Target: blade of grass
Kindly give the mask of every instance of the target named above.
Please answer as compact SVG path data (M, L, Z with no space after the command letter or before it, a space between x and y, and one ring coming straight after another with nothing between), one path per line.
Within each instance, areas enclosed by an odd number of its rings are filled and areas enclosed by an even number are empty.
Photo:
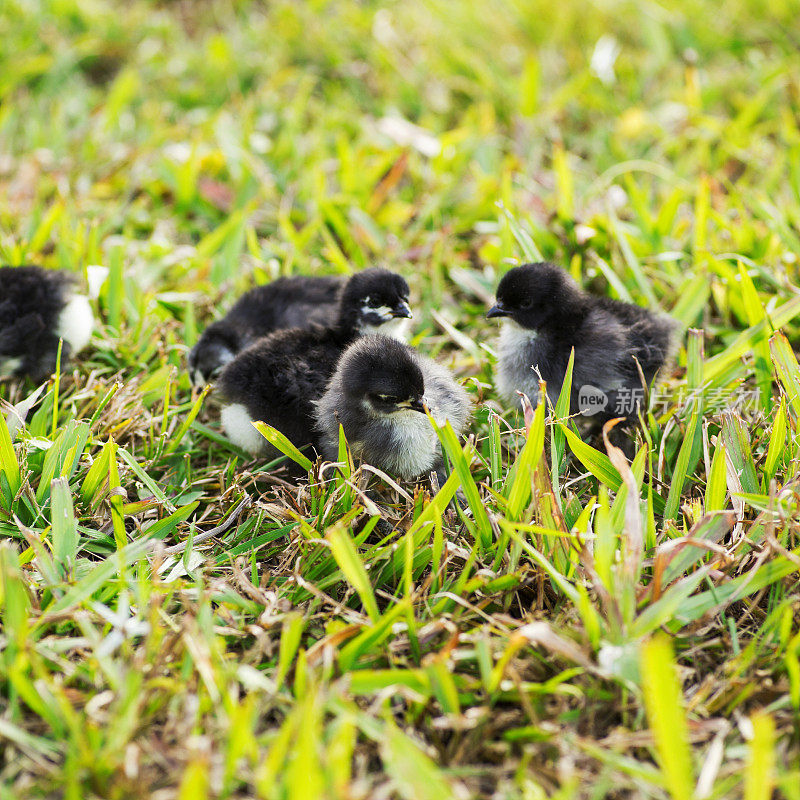
M610 460L607 456L584 442L572 431L562 423L558 423L564 434L572 452L584 467L606 486L615 491L619 490L622 484L622 479L618 472L613 466Z
M648 719L655 741L656 754L668 789L673 800L691 800L694 785L686 722L683 705L683 698L669 641L664 635L659 635L643 643L640 657L643 697Z
M759 407L765 410L769 408L772 394L772 374L769 338L772 333L771 324L764 309L752 280L743 263L738 261L738 276L741 284L743 301L748 322L751 327L763 321L764 325L764 331L754 338L752 348L755 361L754 366L759 393Z
M776 758L775 743L775 724L772 718L768 713L762 711L754 714L751 718L753 735L750 744L744 776L744 800L768 800L772 796L775 783L775 764Z
M55 562L59 565L63 575L67 575L74 565L77 556L79 540L77 522L74 513L71 491L68 483L65 478L53 479L51 486L52 510L52 543Z
M252 423L256 429L270 444L305 470L308 471L312 469L313 465L309 458L302 454L298 448L283 434L276 429L262 422L258 421Z
M440 769L430 758L421 751L417 745L392 722L386 722L380 741L380 749L382 760L398 794L405 800L456 800L456 796Z
M720 353L706 361L703 374L703 383L709 386L733 364L738 361L751 350L754 342L771 327L777 329L787 324L800 314L800 296L796 296L770 313L771 324L764 320L744 331Z
M758 495L760 488L758 482L755 465L750 447L748 431L742 420L731 413L727 413L723 415L722 438L725 445L726 458L733 467L745 492Z
M762 479L762 490L767 491L770 483L775 476L780 462L784 458L787 432L787 421L786 398L782 394L777 410L776 408Z
M800 420L800 368L791 346L783 332L777 332L772 338L769 343L776 374L785 391L796 418Z
M543 455L545 426L544 421L545 403L544 398L540 398L524 445L513 467L514 473L513 481L506 491L508 502L506 509L507 517L512 521L518 521L532 493L533 474Z
M699 405L695 404L692 408L691 417L679 451L669 490L664 513L665 520L676 518L682 496L684 486L686 481L689 464L696 442L696 437L699 429L700 413Z
M4 477L9 489L10 497L6 499L3 492L3 507L11 513L11 499L16 496L21 484L20 468L5 418L0 413L0 472Z
M370 619L375 623L381 618L370 581L362 560L352 540L347 531L337 524L330 528L325 535L337 564L348 581L358 594Z
M724 509L727 495L726 468L726 456L724 443L718 438L711 465L711 470L707 480L705 495L705 512L720 511Z
M491 525L477 486L471 474L470 467L474 450L469 442L462 447L449 421L443 426L438 426L432 416L428 414L431 423L435 430L445 452L453 465L478 530L479 538L482 547L487 550L491 545L493 535Z

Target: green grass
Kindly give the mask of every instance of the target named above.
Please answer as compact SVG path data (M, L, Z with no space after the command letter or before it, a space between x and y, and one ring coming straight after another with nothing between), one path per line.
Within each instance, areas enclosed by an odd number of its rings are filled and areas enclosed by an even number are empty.
M6 0L0 14L0 260L86 272L94 264L110 270L96 303L100 321L89 349L43 392L13 436L0 421L0 797L363 798L800 798L800 430L800 292L800 111L795 2L669 3L375 2ZM280 274L346 271L376 263L398 270L410 279L418 348L452 366L477 401L472 436L463 444L441 431L452 474L434 497L426 486L393 486L355 465L311 471L307 485L288 484L221 438L214 398L191 395L184 356L204 325L246 288ZM520 416L498 406L492 388L494 327L482 317L500 273L510 263L542 257L562 263L588 290L662 308L680 322L682 347L653 397L632 461L573 430L562 415L535 415L524 447ZM602 35L619 44L613 82L603 83L589 66ZM0 399L18 404L35 388L4 382ZM421 127L409 137L391 132L394 116ZM737 409L732 401L757 388L760 395ZM469 509L448 504L460 487Z

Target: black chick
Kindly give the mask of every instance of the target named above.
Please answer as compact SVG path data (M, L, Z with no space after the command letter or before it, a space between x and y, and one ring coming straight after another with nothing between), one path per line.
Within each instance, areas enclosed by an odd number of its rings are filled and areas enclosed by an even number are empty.
M251 289L239 299L224 318L213 323L205 330L189 354L190 377L194 385L202 385L213 378L239 352L260 337L278 330L316 325L333 326L337 321L339 299L347 279L342 276L295 276L279 278L271 283ZM407 293L396 306L388 309L372 308L362 319L366 331L370 326L381 327L389 331L396 326L398 335L402 335L400 324L411 317ZM381 275L390 275L386 270L373 269L364 271L368 275L374 275L379 283ZM380 302L379 295L364 297L367 304Z
M636 418L638 401L642 399L644 390L637 366L637 360L648 386L671 353L675 324L673 320L635 305L583 292L565 271L551 263L533 263L511 269L501 280L497 290L496 304L486 315L491 318L506 317L500 335L496 380L499 393L508 404L516 402L516 390L525 392L534 404L538 397L538 372L546 382L548 398L555 404L561 390L571 350L575 351L570 401L571 411L603 422L614 417Z
M59 340L63 339L61 362L63 366L72 354L79 352L89 341L93 326L93 314L87 297L75 292L75 278L64 271L48 270L33 266L0 267L0 377L28 377L37 383L44 380L55 370Z
M316 406L317 427L322 433L322 455L334 461L338 454L339 429L341 425L355 457L402 479L411 480L442 466L438 438L425 413L426 406L439 426L449 421L457 435L464 430L470 415L470 401L468 395L446 368L423 356L404 343L380 335L363 337L351 344L342 356L325 393Z
M314 424L314 402L321 397L342 353L349 344L377 321L410 315L407 300L409 293L408 285L402 277L386 270L370 269L355 274L347 282L340 295L335 325L315 325L305 328L296 327L275 332L259 339L240 353L223 369L218 382L218 389L223 399L221 422L230 440L253 454L275 454L264 439L250 423L260 420L279 430L299 448L309 445L319 449L320 436Z

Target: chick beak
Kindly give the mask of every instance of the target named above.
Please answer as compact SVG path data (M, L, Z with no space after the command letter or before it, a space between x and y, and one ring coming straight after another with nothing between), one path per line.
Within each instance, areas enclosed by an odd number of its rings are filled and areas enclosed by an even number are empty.
M413 410L424 414L427 413L427 407L423 399L415 399L411 400L408 407Z
M413 316L408 302L404 301L400 301L392 310L392 317L399 318L406 318L410 319Z
M487 312L486 317L489 318L505 317L510 315L509 311L508 311L499 303L497 303Z

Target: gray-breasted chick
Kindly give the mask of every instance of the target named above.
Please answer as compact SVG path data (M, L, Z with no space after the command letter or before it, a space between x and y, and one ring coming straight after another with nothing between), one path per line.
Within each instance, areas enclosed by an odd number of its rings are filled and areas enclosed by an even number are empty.
M554 404L561 390L571 350L575 350L570 402L571 412L594 417L600 422L616 417L636 418L636 404L628 401L643 390L637 360L648 386L671 353L675 323L669 318L632 304L584 293L564 270L550 263L533 263L514 268L504 275L498 286L495 305L487 314L488 318L505 317L500 336L496 378L499 394L508 405L516 402L516 391L524 391L534 404L538 397L538 371L546 382L548 396Z
M268 284L254 288L243 295L223 318L208 326L190 352L188 361L191 380L194 385L202 385L214 378L235 355L259 338L275 331L296 327L305 328L315 325L332 326L336 324L341 296L348 279L343 276L294 276L279 278ZM404 325L411 316L406 284L392 307L384 307L387 286L391 290L399 276L386 270L376 269L363 270L364 280L375 288L364 296L359 323L365 333L378 328L399 337L405 335Z
M260 420L279 430L299 448L311 445L319 449L319 432L314 425L314 402L321 397L342 353L376 319L391 319L393 314L408 315L408 285L400 275L383 270L365 270L350 277L340 295L335 325L326 326L315 325L305 328L291 328L275 332L257 340L227 364L220 375L217 388L224 401L221 416L222 425L231 441L254 454L275 454L253 427L251 422Z
M438 439L425 413L426 405L439 426L449 421L457 434L461 434L470 416L470 398L448 370L402 342L380 335L361 337L345 351L323 397L316 405L316 424L322 435L322 455L334 461L338 454L339 428L341 423L354 456L388 473L406 480L414 479L440 467L442 459Z
M49 270L34 266L0 267L0 377L29 377L35 382L43 382L56 368L59 339L63 339L61 366L66 364L70 356L80 351L89 342L94 322L94 317L87 297L76 292L74 276L63 271Z

